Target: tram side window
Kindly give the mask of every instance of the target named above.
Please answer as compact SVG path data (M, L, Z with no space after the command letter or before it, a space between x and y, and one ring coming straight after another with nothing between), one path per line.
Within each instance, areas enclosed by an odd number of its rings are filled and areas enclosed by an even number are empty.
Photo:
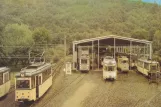
M148 70L149 70L149 64L148 63L144 63L144 68Z
M39 76L39 85L43 84L41 82L41 76Z
M0 73L0 85L4 84L3 83L3 75L4 74Z
M30 85L29 80L17 80L16 83L16 87L19 88L30 88Z
M138 61L137 65L141 67L143 67L143 62L139 61Z
M9 73L5 73L4 76L4 82L10 81L9 80Z
M44 82L48 79L51 74L51 68L48 69L42 73L43 77L43 82Z
M31 79L32 87L33 88L35 88L35 77L34 75Z

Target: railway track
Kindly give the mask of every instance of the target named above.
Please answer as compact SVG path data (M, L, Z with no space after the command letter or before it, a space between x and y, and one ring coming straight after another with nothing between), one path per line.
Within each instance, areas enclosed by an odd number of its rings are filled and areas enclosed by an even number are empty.
M67 88L70 86L80 82L85 76L87 74L81 75L81 73L78 77L69 84L67 85L63 88L62 88L58 91L53 94L51 98L50 96L50 99L49 99L40 106L38 107L44 107L54 98L62 92ZM76 81L76 82L75 83L75 81Z
M72 85L78 84L82 79L83 81L83 78L87 75L85 74L79 74L78 76L67 85L64 87L63 87L57 91L52 93L50 93L50 97L44 102L43 101L43 105L42 103L39 107L44 107L54 98L62 92L67 88L71 86ZM38 103L38 102L35 103L30 106L31 107L32 107Z
M47 105L52 99L58 95L67 88L72 85L79 83L86 75L87 74L79 74L75 79L70 82L70 83L56 91L57 92L52 92L51 89L47 91L51 91L50 94L50 95L46 101L42 103L39 107L43 107ZM55 65L54 64L53 75L53 81L55 78L54 77L58 75L62 69L62 66L64 66L64 62L62 59L60 62ZM44 96L41 98L39 98L41 99L34 102L34 103L29 106L32 107L34 106L41 101ZM49 92L45 93L48 94L48 93Z
M15 83L14 85L12 82L11 87L7 95L8 96L4 96L4 101L2 97L2 100L0 106L4 106L9 107L14 106L12 107L16 106L15 107L19 106L22 107L20 106L25 107L27 106L28 107L28 103L27 105L22 104L24 105L20 105L16 104L15 99L14 101L15 97L14 93L15 89ZM54 70L53 75L53 80L54 78L59 72L59 71L62 67L64 63L64 61L62 58L58 63L53 66L53 72ZM3 105L4 102L5 105Z

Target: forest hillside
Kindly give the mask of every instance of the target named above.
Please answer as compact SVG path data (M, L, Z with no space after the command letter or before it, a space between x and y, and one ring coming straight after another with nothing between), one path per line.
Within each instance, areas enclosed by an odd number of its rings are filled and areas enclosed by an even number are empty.
M16 55L17 54L22 55L26 55L31 46L35 44L60 44L54 47L57 51L52 50L48 50L48 55L52 54L56 55L52 59L55 61L57 61L59 57L63 57L63 48L64 38L66 35L67 43L69 50L73 40L77 40L94 37L103 36L111 34L149 40L153 42L153 51L157 57L158 61L160 59L161 47L161 6L154 4L150 4L139 1L138 2L130 0L0 0L0 37L1 35L0 44L1 44L0 51L0 57ZM15 60L12 62L18 63L19 59L15 59L10 58L6 60L8 61ZM6 48L5 46L25 46L25 48L21 48L15 47ZM1 63L2 63L5 59L1 59Z

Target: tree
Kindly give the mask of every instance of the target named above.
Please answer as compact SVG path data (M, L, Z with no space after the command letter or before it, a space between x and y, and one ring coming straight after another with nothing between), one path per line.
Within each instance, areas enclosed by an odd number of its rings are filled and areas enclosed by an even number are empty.
M5 52L9 54L15 51L16 47L13 47L16 46L22 46L29 47L33 44L32 33L28 26L24 24L10 24L6 26L3 33L1 41L4 46L13 46L12 48L4 48Z
M40 44L46 44L50 43L52 38L50 34L49 33L49 32L46 28L42 27L40 28L36 28L33 33L32 35L35 43Z
M144 29L137 29L139 30L134 30L132 33L131 37L133 38L140 39L148 39L149 37L148 31L147 31Z
M161 43L161 31L159 30L157 30L154 35L153 42L153 47L154 51L158 51L159 52L160 51Z
M25 56L28 55L28 51L31 46L33 43L32 33L28 26L24 24L10 24L6 26L3 33L1 41L2 45L3 43L2 51L1 55L6 56L23 56L21 55ZM16 65L17 64L19 60L17 57L16 61Z

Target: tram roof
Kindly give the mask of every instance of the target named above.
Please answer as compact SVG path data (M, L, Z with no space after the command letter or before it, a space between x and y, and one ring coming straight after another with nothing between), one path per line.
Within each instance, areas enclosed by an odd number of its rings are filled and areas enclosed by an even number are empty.
M24 74L24 76L30 76L38 74L42 72L52 66L51 65L50 63L43 63L45 64L41 63L35 63L21 70L20 73L16 74L16 77L21 77L21 74Z
M159 62L151 60L149 60L141 58L142 59L137 59L140 61L147 63L159 63Z
M7 72L5 71L9 71L11 70L7 67L0 67L0 73Z
M136 39L128 37L119 36L113 35L109 35L107 36L98 37L94 38L86 39L75 41L73 41L73 44L84 45L91 45L90 41L91 42L94 41L92 42L97 43L98 39L100 42L100 44L107 44L111 45L114 44L114 41L113 41L115 37L116 43L117 41L116 45L125 45L130 44L130 40L132 43L132 44L136 45L139 44L137 45L142 44L150 44L153 42L151 41L140 39Z

